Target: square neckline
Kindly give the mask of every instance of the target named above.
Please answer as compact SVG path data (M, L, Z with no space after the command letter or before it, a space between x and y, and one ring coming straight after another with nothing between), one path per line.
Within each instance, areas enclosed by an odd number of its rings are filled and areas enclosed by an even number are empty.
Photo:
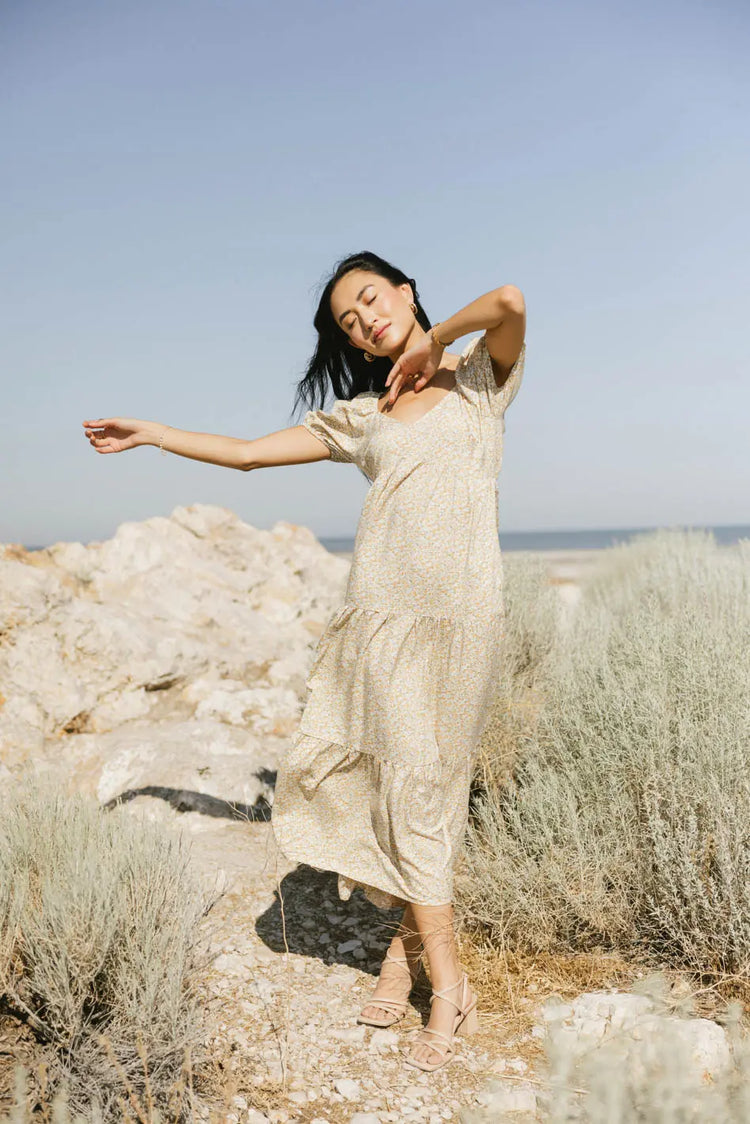
M426 418L436 410L459 389L459 382L456 376L459 369L464 362L466 356L461 353L457 366L453 369L454 377L454 385L448 389L442 398L421 415L411 421L403 421L397 418L392 417L380 410L378 405L379 399L378 391L374 390L368 392L373 398L375 413L388 422L409 428L418 424Z

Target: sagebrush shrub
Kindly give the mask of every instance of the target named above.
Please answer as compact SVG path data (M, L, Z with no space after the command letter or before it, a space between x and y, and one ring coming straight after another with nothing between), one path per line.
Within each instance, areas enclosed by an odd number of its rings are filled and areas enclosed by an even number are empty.
M491 786L478 796L469 830L465 875L458 888L473 917L498 936L534 950L641 949L681 964L722 972L747 972L750 955L750 621L750 542L720 548L708 531L661 531L605 551L600 573L585 584L573 620L553 647L536 724L526 734L507 783Z
M561 613L559 596L548 580L546 564L536 556L521 553L507 555L503 558L505 622L501 644L500 670L493 705L478 750L479 767L475 779L473 795L487 787L502 782L512 768L525 735L535 726L539 702L557 647Z
M103 812L95 801L79 795L67 796L37 782L5 792L0 811L0 993L10 1008L29 1021L53 1059L53 1083L65 1087L73 1112L98 1106L105 1117L116 1112L117 1099L127 1087L158 1105L174 1092L185 1055L197 1042L201 1028L194 983L202 955L197 926L209 902L189 870L187 848L180 836L167 834L161 826L136 819L123 810Z

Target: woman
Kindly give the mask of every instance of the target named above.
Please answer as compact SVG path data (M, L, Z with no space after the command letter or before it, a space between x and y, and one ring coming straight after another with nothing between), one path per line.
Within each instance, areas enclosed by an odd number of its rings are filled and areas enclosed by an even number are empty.
M297 400L322 406L329 386L337 397L330 411L309 408L301 424L252 440L178 430L153 422L116 418L83 422L87 438L101 454L151 444L185 457L244 470L329 459L356 464L371 482L358 525L345 597L320 638L307 682L308 696L298 731L279 768L271 822L279 846L287 858L338 873L339 896L346 900L357 885L378 908L404 907L399 929L385 957L378 985L358 1020L374 1026L389 1026L403 1016L423 951L427 957L433 990L429 1023L417 1031L405 1054L406 1063L428 1071L445 1064L454 1053L453 1035L477 1029L476 999L458 963L453 931L452 882L467 822L470 783L496 680L503 619L501 558L498 535L497 477L501 467L505 411L521 384L525 358L525 301L519 289L509 284L484 294L433 328L419 302L415 282L379 256L365 251L340 261L323 289L315 318L318 347L297 390ZM480 330L459 356L445 350L452 340Z

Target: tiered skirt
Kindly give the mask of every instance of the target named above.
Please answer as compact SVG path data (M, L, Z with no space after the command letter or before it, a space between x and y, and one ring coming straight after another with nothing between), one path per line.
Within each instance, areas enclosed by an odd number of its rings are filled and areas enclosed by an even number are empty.
M441 617L387 612L346 602L331 618L320 638L306 682L308 696L297 733L279 764L271 823L279 848L289 859L337 873L339 897L345 901L357 885L374 905L388 909L409 902L438 906L452 901L454 872L466 828L470 788L478 745L498 681L502 612L463 617Z

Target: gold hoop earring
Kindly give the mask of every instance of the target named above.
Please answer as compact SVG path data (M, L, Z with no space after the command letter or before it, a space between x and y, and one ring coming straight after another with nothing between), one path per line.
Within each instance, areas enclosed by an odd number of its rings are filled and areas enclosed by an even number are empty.
M413 301L410 305L410 308L415 316L416 318L418 311L416 304Z
M366 361L370 363L374 361L376 357L374 355L367 351L364 352L364 357Z

